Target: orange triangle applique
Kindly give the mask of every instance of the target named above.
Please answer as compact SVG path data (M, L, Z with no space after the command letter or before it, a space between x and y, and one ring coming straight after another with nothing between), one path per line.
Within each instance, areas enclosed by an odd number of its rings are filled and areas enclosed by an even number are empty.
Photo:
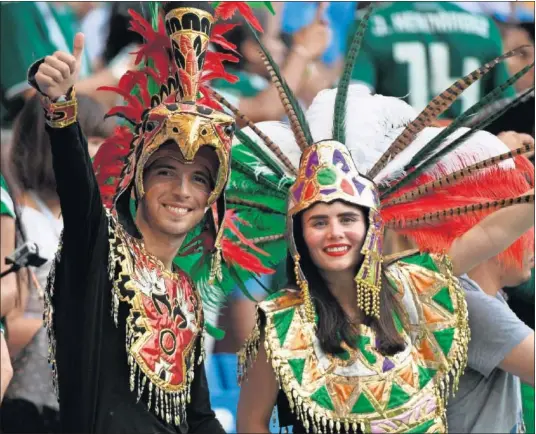
M290 350L303 350L307 349L308 346L303 332L301 329L298 329L294 338L291 345Z
M420 345L418 349L419 353L422 355L424 360L433 361L437 360L436 359L434 352L428 340L428 338L424 337L421 341Z
M379 404L383 405L383 396L385 389L386 383L388 382L384 381L380 381L376 382L372 382L367 385L368 388L376 400Z
M419 272L414 272L410 274L414 285L417 290L421 295L429 291L433 287L436 282L436 279L426 275Z
M412 387L415 387L415 378L411 364L410 364L404 368L400 371L399 372L399 376L401 379Z
M332 386L331 396L338 400L341 405L346 404L350 396L355 389L357 385L348 384L332 383L331 388Z
M318 360L313 356L309 356L307 359L305 371L304 370L304 375L307 375L307 381L312 382L316 382L318 379L322 377L322 375L318 367ZM304 383L305 379L301 381Z
M434 309L424 303L421 304L424 317L426 321L426 323L434 323L441 322L445 320L445 318L441 315Z

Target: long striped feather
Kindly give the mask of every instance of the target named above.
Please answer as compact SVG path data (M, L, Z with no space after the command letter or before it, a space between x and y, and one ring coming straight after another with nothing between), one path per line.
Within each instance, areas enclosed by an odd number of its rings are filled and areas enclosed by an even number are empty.
M386 224L386 227L393 229L398 229L413 228L425 225L453 217L457 217L469 213L504 208L519 204L530 203L534 203L535 197L534 193L524 196L506 199L496 200L451 208L425 214L422 217L408 220L398 220L392 221Z
M411 144L418 133L428 126L430 126L437 117L448 109L467 88L493 69L497 64L506 59L520 54L526 46L522 46L508 52L496 58L453 83L450 87L434 98L423 110L402 132L393 142L367 174L369 177L374 178L390 161Z
M352 74L355 64L368 23L371 14L373 10L373 3L368 8L360 23L349 48L345 61L344 69L338 84L334 110L333 125L333 131L332 136L334 140L344 144L346 143L345 131L346 111L348 92Z
M526 74L534 66L534 62L533 62L511 77L504 83L497 87L486 95L477 103L472 106L456 119L446 128L418 152L415 155L404 168L404 170L409 170L428 158L447 137L458 128L464 125L465 121L480 110L496 100L505 90L516 82ZM516 98L516 103L519 102L519 98Z
M241 120L262 140L270 150L293 175L297 176L297 170L288 158L283 153L278 145L276 144L265 134L246 116L220 94L212 89L210 91L215 99L230 110L237 118ZM263 153L262 152L259 148L259 153ZM247 140L252 140L248 137ZM247 137L244 133L243 136ZM283 176L282 172L280 176Z
M499 111L487 119L482 119L480 123L473 126L473 129L468 130L468 131L420 164L417 168L415 168L402 178L395 183L385 188L380 187L381 192L380 197L384 198L388 196L415 179L427 169L434 164L435 164L444 156L459 146L467 140L474 134L493 122L507 111L514 107L525 99L526 94L532 92L535 88L531 88L526 91L511 101ZM434 138L431 142L435 140Z
M382 208L386 208L392 206L409 202L427 194L438 188L442 188L448 185L452 185L461 180L467 176L472 175L476 172L496 165L505 160L532 153L535 149L534 144L527 144L520 148L486 159L457 171L444 176L436 180L425 183L409 191L398 197L392 199L382 204Z
M250 29L259 45L261 49L260 53L262 58L274 84L278 90L279 96L289 120L291 128L296 138L298 144L302 150L314 143L312 135L304 113L297 99L281 74L278 66L260 40L254 29L250 25Z

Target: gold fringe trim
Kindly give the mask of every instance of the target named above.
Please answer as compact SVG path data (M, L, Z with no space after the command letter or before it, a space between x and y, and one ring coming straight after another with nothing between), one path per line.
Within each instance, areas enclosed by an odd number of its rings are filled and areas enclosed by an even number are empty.
M247 339L244 345L237 354L238 358L237 374L239 387L247 378L247 372L251 367L257 358L260 344L260 335L261 337L260 328L261 328L259 312L257 307L256 316L256 324Z
M470 334L467 305L464 291L456 277L452 273L452 264L448 255L443 255L442 260L445 269L444 273L447 279L449 289L456 299L457 303L456 318L456 335L454 339L455 347L455 353L449 357L438 378L438 382L440 390L442 402L446 405L448 398L457 392L460 378L463 374L467 365L468 353L468 346L470 339Z

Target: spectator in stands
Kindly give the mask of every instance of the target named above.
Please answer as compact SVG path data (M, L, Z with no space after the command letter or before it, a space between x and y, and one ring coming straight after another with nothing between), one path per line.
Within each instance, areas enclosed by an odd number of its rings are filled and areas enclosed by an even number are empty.
M58 2L3 2L0 6L0 32L3 43L0 53L0 88L1 106L0 114L3 128L9 127L17 114L21 110L25 100L32 96L34 92L26 81L27 71L34 61L58 50L71 52L74 36L79 26L78 19L70 4ZM88 55L84 53L81 69L80 81L77 85L77 93L92 95L108 108L115 104L116 96L110 92L94 92L100 85L116 85L123 73L127 70L132 59L127 57L119 63L92 74L90 61Z
M534 33L534 22L522 24L520 23L499 23L505 52L521 46L526 46L521 51L520 55L507 59L507 64L510 75L512 75L533 62L535 58ZM527 74L514 84L516 91L520 92L534 86L534 74Z
M525 432L522 411L521 382L534 386L534 332L519 319L507 305L503 291L504 287L517 285L531 278L531 270L534 266L534 251L526 251L522 266L511 265L495 257L481 264L459 279L465 291L468 308L471 337L468 352L468 366L460 380L458 392L449 401L447 409L448 427L451 432L468 433L499 432ZM530 136L510 134L508 139L517 141L515 148L534 141Z
M499 30L491 18L467 12L451 2L391 2L376 7L372 14L354 70L352 80L366 84L378 94L402 98L417 109L423 109L427 102L444 90L454 81L503 53L503 49ZM463 93L461 98L451 106L443 116L453 119L481 99L483 95L504 82L508 77L505 65L500 64L489 74ZM514 90L510 87L503 97L514 96ZM348 34L354 35L355 27Z
M213 87L220 92L235 106L244 114L254 122L269 120L280 120L284 115L284 110L279 100L276 88L270 84L268 73L258 52L259 48L246 26L239 26L226 34L228 40L236 45L242 56L234 70L228 71L239 76L239 81L234 84L227 84L222 81L213 82ZM325 5L318 8L313 22L292 35L292 43L289 50L285 53L282 45L278 44L280 49L278 55L279 59L285 59L281 69L282 74L290 88L297 93L303 84L308 65L316 59L323 53L330 42L330 33L329 28L323 17ZM257 14L264 27L267 17L265 11ZM274 45L274 38L271 34L270 44Z
M17 433L30 432L59 432L59 406L52 385L52 378L48 359L48 340L43 324L43 296L47 278L59 241L63 225L52 163L52 156L48 135L44 132L45 122L39 96L35 95L27 102L14 123L14 136L10 156L7 160L13 173L14 194L19 210L19 216L25 239L18 238L16 242L31 241L37 244L40 256L49 261L39 268L29 267L29 279L19 279L21 294L21 303L7 315L8 345L13 360L14 376L6 394L1 417L1 427L3 432ZM112 133L113 124L108 121L103 121L104 111L102 106L90 97L78 95L79 118L90 144L90 154L95 154L101 141Z

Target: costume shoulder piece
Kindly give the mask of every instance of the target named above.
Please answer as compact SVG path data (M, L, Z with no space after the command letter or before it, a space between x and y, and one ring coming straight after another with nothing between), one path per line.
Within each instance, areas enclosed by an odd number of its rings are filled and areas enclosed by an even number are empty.
M399 332L403 334L406 342L406 349L393 356L383 356L376 348L376 338L374 330L362 325L355 349L343 344L344 352L334 355L323 352L312 325L308 322L305 310L306 306L299 291L284 290L259 304L258 325L239 357L244 367L256 354L262 331L267 355L282 389L286 395L292 409L308 431L355 432L359 429L363 432L391 433L396 432L445 432L444 401L441 397L441 388L436 380L437 370L426 364L410 337L398 322Z
M409 335L427 367L435 372L442 391L446 397L451 376L454 378L453 390L456 391L459 378L462 374L467 362L467 349L470 337L467 309L464 293L457 278L453 276L450 261L447 255L429 254L424 253L406 257L388 266L386 274L405 310L404 322L409 328Z
M146 252L141 242L125 232L123 228L110 217L110 277L113 283L112 308L115 324L118 325L118 312L121 303L126 303L129 312L126 321L126 344L128 363L130 370L130 390L137 392L138 399L145 395L148 407L154 406L154 412L169 423L179 424L185 417L186 404L190 402L190 390L195 364L202 362L203 334L203 314L201 301L190 278L182 270L175 273L167 271L162 263L155 257ZM199 344L200 355L196 361L197 348Z

